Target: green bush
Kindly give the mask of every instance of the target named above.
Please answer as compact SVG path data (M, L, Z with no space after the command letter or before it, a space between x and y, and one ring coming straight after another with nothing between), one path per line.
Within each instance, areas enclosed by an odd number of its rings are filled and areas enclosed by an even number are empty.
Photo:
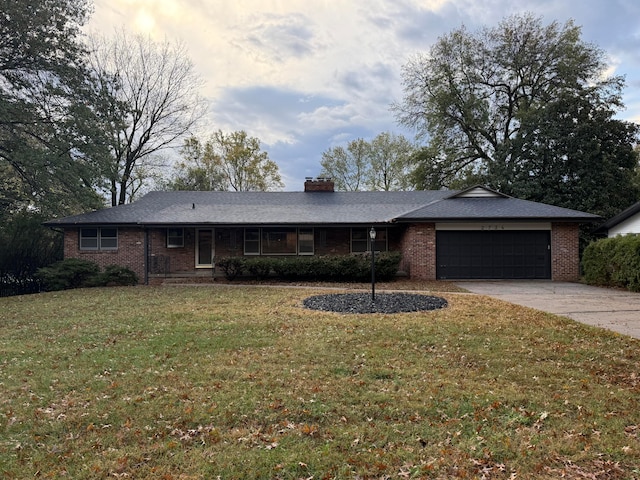
M106 266L104 271L100 273L91 279L88 286L130 286L137 285L138 281L138 277L133 271L126 267L115 265Z
M270 257L245 257L245 267L247 271L258 279L264 279L269 277L274 267L275 259Z
M346 255L344 256L310 256L269 258L271 269L279 279L290 281L341 281L362 282L371 280L371 257L367 255ZM401 254L397 252L379 253L375 257L376 279L382 281L387 281L394 278L398 270Z
M582 264L585 282L595 285L626 288L632 291L640 291L640 237L628 235L598 240L588 245L583 253Z
M216 260L216 265L222 270L224 274L226 279L232 281L239 275L243 273L245 269L245 262L243 257L227 257Z
M90 283L100 272L98 265L90 261L74 258L70 258L55 263L47 267L41 268L36 272L36 276L43 284L45 290L53 291L77 288L88 286Z
M99 266L93 262L75 258L69 258L37 270L36 277L43 283L44 290L51 291L63 290L76 288L106 286L119 286L136 285L138 282L138 277L133 271L128 268L116 265L107 266L101 273Z
M258 279L274 278L289 281L328 281L365 282L371 280L371 258L369 254L363 255L319 256L261 257L228 257L217 259L216 264L222 271L228 280L232 280L240 275L248 274ZM397 273L401 257L400 252L382 252L375 255L376 280L387 281L393 279Z

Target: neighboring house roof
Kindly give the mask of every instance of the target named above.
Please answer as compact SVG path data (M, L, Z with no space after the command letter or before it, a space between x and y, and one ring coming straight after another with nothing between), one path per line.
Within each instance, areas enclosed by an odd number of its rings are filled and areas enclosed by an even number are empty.
M617 226L640 212L640 202L637 202L617 215L608 220L599 227L596 231L596 233L606 233L612 228Z
M505 220L589 222L599 220L598 216L573 210L512 198L483 187L476 187L461 191L442 190L432 191L384 192L218 192L184 191L152 192L133 203L49 221L47 226L102 225L263 225L376 224L393 222L428 221Z

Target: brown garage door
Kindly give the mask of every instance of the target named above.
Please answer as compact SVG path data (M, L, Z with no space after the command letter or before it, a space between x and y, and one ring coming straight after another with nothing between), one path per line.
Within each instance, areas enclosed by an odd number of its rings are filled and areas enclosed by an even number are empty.
M436 235L436 243L437 279L551 279L550 231L438 231Z

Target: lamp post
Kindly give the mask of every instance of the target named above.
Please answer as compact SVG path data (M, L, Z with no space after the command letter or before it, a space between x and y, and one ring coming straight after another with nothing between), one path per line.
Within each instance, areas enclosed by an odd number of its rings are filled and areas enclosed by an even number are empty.
M369 232L371 243L371 296L372 302L375 302L375 247L376 231L374 227L372 226Z

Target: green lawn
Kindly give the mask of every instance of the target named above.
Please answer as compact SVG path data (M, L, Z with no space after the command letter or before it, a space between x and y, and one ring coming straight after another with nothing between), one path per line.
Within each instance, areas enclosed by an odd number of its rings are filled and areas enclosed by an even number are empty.
M345 315L306 310L300 306L305 297L323 292L315 288L217 287L145 287L80 290L0 299L0 475L4 478L133 478L137 479L344 478L640 478L640 341L572 322L566 319L474 295L442 292L450 306L440 311L391 315Z

